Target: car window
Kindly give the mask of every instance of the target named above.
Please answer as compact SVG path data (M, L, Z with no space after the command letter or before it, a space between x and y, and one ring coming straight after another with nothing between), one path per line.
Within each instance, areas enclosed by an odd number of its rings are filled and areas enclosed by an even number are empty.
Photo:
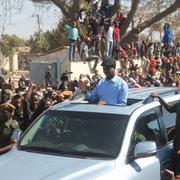
M130 160L134 159L134 150L137 143L144 141L155 141L157 146L157 147L161 147L163 145L162 134L160 128L158 117L155 109L153 109L148 111L147 111L140 115L136 122L134 130L131 138L131 142L128 155L130 159Z
M31 150L35 150L41 152L43 151L51 153L55 152L58 154L63 154L74 156L91 157L114 158L118 156L121 146L126 128L128 122L129 116L117 114L92 113L86 112L55 111L54 111L49 111L40 117L23 138L19 145L21 149Z
M163 106L162 108L162 121L164 122L167 134L168 140L168 142L172 141L174 137L175 131L176 115L176 113L171 113L167 111ZM176 103L177 102L174 102L170 104L172 104L172 105Z

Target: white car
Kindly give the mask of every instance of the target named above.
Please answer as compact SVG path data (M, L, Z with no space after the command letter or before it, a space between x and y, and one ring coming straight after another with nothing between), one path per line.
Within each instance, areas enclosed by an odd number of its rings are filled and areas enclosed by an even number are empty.
M165 168L170 168L171 164L173 131L175 124L175 114L171 114L162 107L156 99L148 98L150 92L159 92L168 102L175 103L180 99L180 95L175 93L177 89L171 88L141 88L139 89L131 89L129 93L127 106L110 105L100 106L83 102L73 101L56 105L45 112L39 117L33 123L22 136L16 148L11 150L5 154L0 156L0 179L5 180L68 180L72 179L83 180L89 179L104 180L157 180L161 179L160 174L161 170Z

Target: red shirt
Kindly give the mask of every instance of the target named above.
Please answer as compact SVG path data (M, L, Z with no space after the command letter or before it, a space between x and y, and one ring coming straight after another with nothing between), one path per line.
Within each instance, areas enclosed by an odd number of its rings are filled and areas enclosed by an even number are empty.
M114 27L114 39L115 41L119 41L120 37L120 30L117 26L115 29Z
M157 63L155 59L153 57L150 61L149 70L149 72L153 72L153 74L156 70L156 65Z

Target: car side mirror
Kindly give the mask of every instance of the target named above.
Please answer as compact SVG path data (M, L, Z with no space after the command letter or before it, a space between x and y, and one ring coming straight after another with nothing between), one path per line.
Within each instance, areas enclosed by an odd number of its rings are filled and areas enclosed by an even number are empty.
M140 158L147 157L155 155L157 151L157 147L155 142L153 141L142 141L144 142L139 142L137 145L136 143L135 150L134 154L135 158Z

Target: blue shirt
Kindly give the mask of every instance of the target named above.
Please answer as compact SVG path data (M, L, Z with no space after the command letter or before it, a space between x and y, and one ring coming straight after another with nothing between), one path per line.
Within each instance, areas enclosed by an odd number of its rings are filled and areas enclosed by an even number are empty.
M119 76L115 76L110 80L104 79L100 80L100 81L94 90L90 92L85 94L85 99L91 102L95 101L95 100L107 102L105 103L110 104L126 104L127 102L128 90L128 86L126 82L120 77Z

